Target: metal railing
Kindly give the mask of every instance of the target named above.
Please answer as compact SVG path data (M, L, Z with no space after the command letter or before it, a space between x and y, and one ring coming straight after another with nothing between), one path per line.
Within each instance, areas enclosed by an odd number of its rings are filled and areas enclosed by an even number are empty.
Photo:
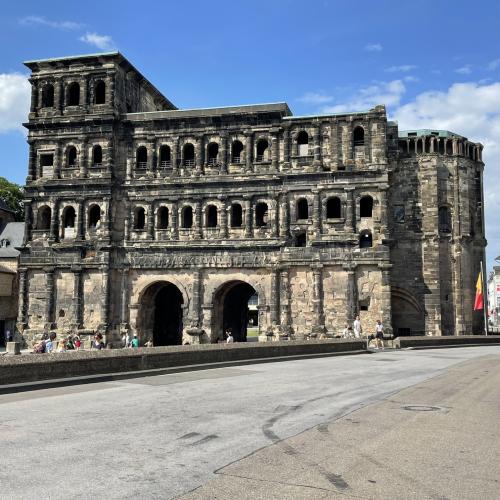
M102 168L102 163L95 163L91 166L93 166L93 168Z
M194 167L195 165L195 160L193 159L186 159L183 161L183 165L187 167Z
M160 168L170 168L172 165L171 161L161 161L160 164Z
M146 169L147 167L147 162L137 162L136 166L137 166L138 169Z
M233 156L232 159L232 163L235 164L240 164L241 162L241 157L239 156Z
M207 165L214 166L216 166L218 162L217 161L217 157L213 157L215 158L208 158L207 163Z

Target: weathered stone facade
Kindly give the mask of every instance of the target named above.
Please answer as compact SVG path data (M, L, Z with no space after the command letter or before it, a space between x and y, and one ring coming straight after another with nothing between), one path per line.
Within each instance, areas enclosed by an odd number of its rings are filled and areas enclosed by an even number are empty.
M388 121L383 105L366 112L319 116L294 117L285 103L179 111L118 53L28 62L33 90L29 123L29 168L27 188L25 245L21 256L19 326L27 340L47 330L91 332L102 331L115 340L124 332L136 332L143 340L153 336L156 344L216 342L230 325L239 341L246 338L246 301L258 293L258 327L261 340L339 331L359 313L366 332L381 318L387 331L436 335L470 333L475 327L472 309L474 282L485 247L482 196L482 146L452 133L440 131L398 132L397 124Z

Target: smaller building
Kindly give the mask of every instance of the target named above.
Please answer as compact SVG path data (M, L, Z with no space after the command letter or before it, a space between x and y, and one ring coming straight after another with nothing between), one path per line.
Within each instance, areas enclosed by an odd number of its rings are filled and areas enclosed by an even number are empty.
M23 242L24 230L24 223L20 222L14 222L14 214L4 203L0 201L0 237L0 346L5 346L6 332L9 331L14 337L18 306L18 280L17 276L19 257L19 252L16 248L21 246Z
M488 278L487 288L488 298L488 308L489 326L500 330L500 265L494 266ZM494 260L500 264L500 255Z

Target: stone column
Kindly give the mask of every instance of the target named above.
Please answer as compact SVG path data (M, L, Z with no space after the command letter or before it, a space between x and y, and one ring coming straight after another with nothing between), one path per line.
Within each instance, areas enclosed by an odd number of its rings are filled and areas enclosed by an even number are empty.
M88 86L89 82L85 77L80 83L80 98L81 98L80 102L81 106L85 113L87 110L87 106Z
M277 172L279 168L279 129L272 129L271 132L271 167L273 171Z
M63 155L62 148L63 150L63 145L61 141L57 141L56 145L53 170L53 178L58 179L61 177L61 172L63 165L62 165L64 160Z
M25 227L24 234L23 245L25 245L31 241L32 236L33 216L33 212L31 202L31 200L24 200Z
M171 214L170 214L172 230L171 235L172 233L172 239L177 240L178 238L178 210L177 203L173 201L171 208Z
M57 199L56 201L54 201L51 215L50 234L49 238L49 242L54 242L58 241L58 230L59 226L58 222L59 214L59 203Z
M279 204L280 208L279 213L280 214L279 233L280 237L286 239L289 237L289 211L287 191L282 191L279 198Z
M381 233L381 238L384 239L387 237L388 233L387 201L387 188L388 187L384 186L380 188L379 195L379 213Z
M245 131L245 135L246 139L245 148L246 165L245 169L248 173L253 171L253 132L251 131Z
M202 173L203 158L204 148L204 140L203 136L199 138L198 138L196 142L195 163L195 170L196 174L201 175Z
M38 88L38 84L35 79L29 78L29 81L31 85L31 94L30 109L30 113L36 113L37 109L39 105L39 94L41 99L41 91L40 94Z
M156 141L154 140L150 140L149 139L147 148L148 148L147 176L149 176L154 177L156 158Z
M195 203L195 213L194 215L195 219L196 233L197 237L201 239L203 235L202 218L202 205L201 201L199 201Z
M228 170L227 159L227 139L228 141L227 133L221 133L220 136L220 149L219 154L221 166L220 169L220 173L223 174L227 174Z
M29 281L27 278L28 272L27 268L18 268L19 278L19 287L18 310L18 318L17 323L18 329L22 332L28 328L28 289Z
M84 215L85 199L81 199L78 205L77 221L76 234L76 240L84 240L85 238Z
M272 327L279 325L280 321L280 271L277 267L273 267L270 271L271 279L271 286L269 299L270 315L271 323Z
M75 266L72 270L74 276L73 299L73 328L76 330L81 329L83 325L83 308L84 304L83 275L83 269L79 266Z
M315 126L313 134L314 150L314 158L313 165L318 168L322 165L321 158L321 124L319 123Z
M79 173L80 177L85 178L88 176L88 165L89 161L88 148L88 139L84 138L82 142L82 147L80 156ZM89 160L92 161L92 159Z
M228 208L226 204L227 203L227 199L225 197L221 197L220 220L219 227L220 225L220 237L223 238L227 238L228 234L228 216L227 212Z
M371 163L371 120L368 119L364 128L364 149L365 163Z
M114 144L113 140L109 140L106 145L105 151L103 153L103 160L104 164L103 165L105 173L109 176L113 176L114 164Z
M173 142L171 151L172 171L173 176L177 176L179 172L179 156L180 158L179 151L179 142L177 138L175 138Z
M343 188L347 195L346 210L346 230L356 233L356 218L354 202L354 188L350 187L348 188Z
M131 180L133 177L134 166L135 160L132 148L130 145L127 149L126 170L126 180Z
M323 266L319 264L311 266L313 274L313 305L314 323L312 333L317 335L325 332L325 326L323 296Z
M108 268L102 269L102 281L101 304L101 324L99 328L102 334L106 334L109 326L109 318L110 278L110 273Z
M62 115L63 114L65 103L65 95L63 83L62 78L58 83L58 102L55 102L56 106L58 106L59 111Z
M193 286L192 307L192 324L189 326L199 328L201 319L201 301L202 291L203 269L196 269L194 272Z
M28 183L33 180L37 178L37 154L35 145L35 141L30 140L28 141L29 147L29 154L28 175L26 181Z
M154 205L155 204L151 203L148 208L147 217L147 225L148 237L151 241L155 239L154 209Z
M281 328L282 335L287 336L292 336L293 332L291 327L290 308L290 299L291 295L290 290L289 273L288 269L282 269L280 272L280 293L279 302L280 316L279 321Z
M124 241L126 242L130 240L130 229L131 219L130 204L128 200L125 202L124 213Z
M346 302L346 320L347 324L352 325L355 318L358 313L358 295L356 273L356 264L347 264L343 266L344 271L346 271L347 275Z
M383 325L385 334L390 335L392 334L392 320L391 297L391 279L390 281L392 264L387 263L385 264L379 264L378 266L381 273L381 291L380 295L381 317L380 319Z
M353 125L352 121L348 121L347 124L347 144L348 148L347 155L348 162L351 166L352 165L354 158L354 150L353 129Z
M245 238L252 238L253 236L253 222L252 199L253 198L249 197L245 199Z
M321 192L318 190L312 190L313 198L312 222L312 227L315 238L319 238L321 233L322 218L321 209L321 202L320 200L321 196Z
M331 169L334 170L338 169L339 165L339 143L338 136L339 130L338 123L337 119L333 118L330 123L331 128L330 131L330 157Z
M121 330L123 333L127 333L129 329L129 269L128 267L121 270L121 308L120 312L121 324Z
M283 148L284 154L283 165L283 170L287 170L290 166L290 125L291 124L288 123L284 124L283 137Z
M55 283L54 276L55 268L45 268L44 270L46 277L46 287L45 320L46 320L45 327L46 330L50 330L54 328L54 313Z

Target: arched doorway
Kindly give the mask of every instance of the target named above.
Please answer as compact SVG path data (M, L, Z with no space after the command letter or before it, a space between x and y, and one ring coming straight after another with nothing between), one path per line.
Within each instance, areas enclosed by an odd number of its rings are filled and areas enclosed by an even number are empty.
M138 329L141 334L141 340L146 341L151 338L154 346L177 345L182 345L183 317L183 309L184 301L183 296L179 288L170 282L163 281L151 285L144 293L140 302L140 308L138 318Z
M392 319L392 324L394 336L425 335L425 321L424 312L415 297L409 292L401 288L392 287L391 299Z
M218 340L224 340L224 332L229 328L231 328L235 342L247 342L248 327L258 327L257 323L258 319L254 317L258 298L257 291L248 283L241 281L232 281L223 285L216 293L214 299L214 330L217 334Z

